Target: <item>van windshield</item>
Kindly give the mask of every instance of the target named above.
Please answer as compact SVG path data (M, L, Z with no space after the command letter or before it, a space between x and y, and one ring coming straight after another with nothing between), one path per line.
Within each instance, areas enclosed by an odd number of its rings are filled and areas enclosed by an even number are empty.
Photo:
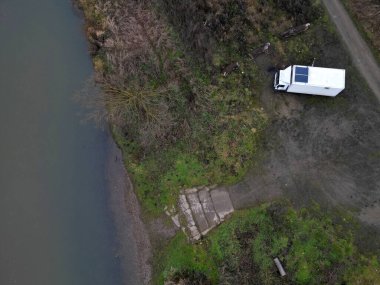
M279 71L278 71L275 76L275 85L276 87L279 83Z

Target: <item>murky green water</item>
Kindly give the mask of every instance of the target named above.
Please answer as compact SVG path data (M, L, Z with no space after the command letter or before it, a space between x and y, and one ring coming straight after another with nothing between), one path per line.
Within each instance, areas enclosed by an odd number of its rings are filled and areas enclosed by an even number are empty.
M41 285L106 285L121 284L120 261L115 257L116 243L111 214L107 206L107 192L104 174L107 134L91 126L80 124L80 109L71 98L92 71L80 18L74 12L70 0L0 0L0 190L0 284Z

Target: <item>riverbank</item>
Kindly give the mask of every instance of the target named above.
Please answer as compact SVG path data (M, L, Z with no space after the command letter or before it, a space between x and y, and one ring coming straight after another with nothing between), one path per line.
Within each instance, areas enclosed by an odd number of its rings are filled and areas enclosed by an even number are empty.
M118 251L115 257L120 259L122 267L122 271L124 276L124 284L149 284L152 274L152 268L150 263L152 256L152 251L149 237L144 223L141 218L141 209L128 174L125 169L122 153L112 138L111 134L109 134L107 145L108 150L106 166L106 174L108 185L110 192L110 206L114 216L115 224L118 236ZM133 241L128 244L127 241Z
M150 217L162 214L165 205L175 204L179 189L208 184L232 184L243 177L248 167L255 165L240 183L227 187L236 208L251 207L263 202L264 194L275 193L291 199L299 207L309 206L315 201L332 208L360 208L369 200L378 198L376 188L378 161L374 159L369 162L367 158L373 156L378 134L364 129L377 129L379 117L372 94L362 83L323 8L312 1L297 2L289 5L278 3L270 6L247 1L238 2L232 1L227 5L197 6L187 10L186 1L163 1L161 6L128 6L120 12L120 6L107 6L89 11L93 26L88 30L94 56L94 65L101 79L111 111L123 123L115 129L114 137L122 150L128 171L130 171L139 201L143 204L144 213ZM344 68L348 71L346 91L334 99L329 98L273 93L270 87L275 67L284 64L298 64L309 65L313 62L325 67ZM161 257L154 265L160 265L167 254L173 253L174 259L184 261L185 266L173 268L174 274L165 276L177 262L168 262L166 273L156 266L156 275L161 282L168 277L176 279L199 265L196 255L189 267L187 252L195 252L199 246L189 245L184 237L165 248L169 236L160 245ZM173 102L179 105L189 117L173 116L166 121L169 125L184 122L180 127L168 128L163 131L175 129L178 133L162 133L144 120L156 114L168 114ZM288 39L282 38L279 32L309 21L312 25L307 32ZM271 39L271 53L252 60L252 48ZM186 79L173 77L173 70L178 67L176 59L185 64L180 66L188 72ZM195 72L186 63L190 54L202 63ZM257 142L257 133L264 129L265 149ZM155 240L162 227L149 227ZM270 116L269 128L262 120L264 112ZM163 143L147 151L146 143ZM129 89L129 81L139 85L136 90ZM112 16L124 13L120 22ZM166 54L166 44L174 52ZM161 40L160 36L163 30L168 31ZM232 132L242 126L244 131ZM366 142L357 143L364 136ZM161 25L152 25L154 19ZM138 121L137 128L130 127ZM209 36L216 36L208 43ZM251 104L253 109L244 109ZM225 21L225 17L231 17L230 21ZM251 126L259 122L258 128ZM172 47L178 44L178 51ZM162 19L167 29L163 29Z
M152 256L152 249L149 234L142 218L141 207L128 174L126 170L123 155L121 151L113 137L112 132L106 127L105 133L107 134L106 145L105 174L108 192L108 200L109 206L112 212L113 220L116 230L116 240L117 244L114 250L114 258L120 262L123 284L149 284L152 277L152 266L151 262ZM73 0L74 9L76 13L86 20L83 14L83 11L77 0ZM85 103L83 107L88 107Z
M94 117L105 119L113 126L118 137L119 145L122 149L140 202L147 213L153 216L161 215L165 207L175 204L180 189L197 185L232 184L242 178L248 169L260 143L260 135L266 124L266 118L257 101L261 86L259 73L251 59L236 46L233 38L226 38L226 43L211 49L213 54L206 55L204 51L194 51L194 56L190 55L178 35L183 33L176 30L176 25L169 22L169 13L173 7L164 11L159 11L164 3L124 1L113 2L81 0L88 24L87 33L90 42L97 82L104 92L103 96L96 99L95 106L107 106L108 113L102 114L95 108ZM218 41L223 41L224 34L217 25ZM236 28L244 19L244 15L233 24ZM204 56L213 61L212 65L205 61ZM220 76L221 69L226 69L225 76ZM211 28L205 32L211 36L213 32ZM228 4L222 13L228 14Z

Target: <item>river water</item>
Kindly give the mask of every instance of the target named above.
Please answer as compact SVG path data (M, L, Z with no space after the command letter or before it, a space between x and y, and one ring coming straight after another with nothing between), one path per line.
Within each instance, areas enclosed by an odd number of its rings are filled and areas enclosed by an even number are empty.
M39 285L112 285L122 284L121 263L116 253L118 246L112 214L109 208L105 166L109 138L108 134L88 124L81 123L81 109L72 99L73 95L91 74L92 70L80 16L76 15L70 0L0 0L0 189L0 284Z

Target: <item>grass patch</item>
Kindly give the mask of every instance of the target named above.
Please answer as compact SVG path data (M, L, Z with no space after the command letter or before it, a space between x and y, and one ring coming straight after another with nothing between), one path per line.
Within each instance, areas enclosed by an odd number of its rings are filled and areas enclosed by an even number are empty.
M352 232L344 225L339 225L334 222L316 206L307 209L295 210L288 203L283 202L269 203L256 208L235 213L231 219L214 230L201 244L191 245L186 242L182 234L178 236L171 242L166 250L167 254L162 262L161 273L159 284L173 276L188 282L188 275L181 272L193 272L195 277L198 269L203 281L185 284L331 284L377 284L380 280L380 273L378 260L374 257L368 258L362 255L355 246ZM285 278L280 278L273 260L276 256L280 259L287 273Z
M141 150L137 143L128 140L118 129L114 128L113 132L115 140L123 152L126 167L131 175L136 192L146 212L152 215L160 214L164 206L176 203L180 190L196 186L218 184L229 184L237 182L243 176L250 166L252 157L256 152L260 142L260 134L266 123L262 114L248 113L248 120L254 120L256 124L246 124L239 126L240 120L245 120L244 116L234 118L236 122L217 132L213 135L206 132L202 134L203 129L197 130L201 133L197 137L186 142L180 142L167 148L162 151L151 153L145 157L141 157Z
M267 120L259 105L258 99L264 81L258 67L249 55L255 47L269 40L278 41L278 33L301 21L315 21L320 15L320 9L315 6L316 1L292 2L287 5L280 1L261 2L244 0L235 1L229 0L222 3L198 1L158 1L154 4L143 1L139 3L117 0L112 3L102 0L80 0L88 22L89 38L93 44L94 64L105 93L105 105L108 111L107 117L113 126L114 137L124 154L124 159L139 198L148 214L155 215L161 213L164 206L175 202L179 189L207 184L232 184L241 179L252 163L259 147L262 132L265 128ZM239 62L239 68L223 76L223 70L233 62ZM306 55L307 47L302 47L302 42L291 39L291 49L303 49ZM301 8L304 12L302 20L297 13ZM118 22L121 15L123 20Z
M180 279L183 274L195 284L198 284L194 282L202 280L206 282L206 280L214 284L216 283L218 274L216 265L209 256L203 245L199 245L195 246L188 243L186 236L181 232L175 236L165 250L165 255L161 257L163 261L159 264L165 265L160 268L161 272L157 283L163 284L165 280L175 280Z
M160 214L165 205L174 204L181 189L208 184L231 184L240 181L256 158L260 148L261 135L267 124L266 115L262 112L258 98L265 82L256 64L249 55L255 47L269 40L275 48L273 63L311 64L315 57L324 58L322 47L334 34L317 1L271 1L267 3L246 0L205 3L201 1L196 5L185 0L177 1L159 1L155 4L117 1L113 4L100 0L81 0L89 25L94 26L90 37L98 44L94 64L108 99L105 105L108 109L115 139L123 151L125 163L131 176L137 194L146 212L152 215ZM303 34L284 41L279 38L279 33L304 21L313 22L311 29ZM239 68L226 76L221 75L228 65L239 61ZM111 25L107 29L107 24L120 17L120 13L125 13L118 27ZM311 103L326 103L327 100L309 98ZM298 14L300 10L305 11L301 18Z

